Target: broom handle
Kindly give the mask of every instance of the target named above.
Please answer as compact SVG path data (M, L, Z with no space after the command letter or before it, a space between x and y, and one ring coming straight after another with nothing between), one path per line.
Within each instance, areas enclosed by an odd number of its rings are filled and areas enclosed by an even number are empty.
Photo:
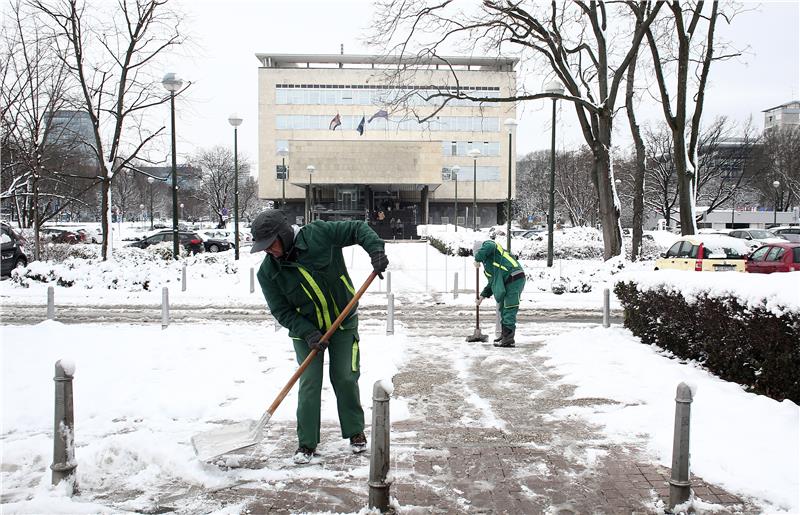
M373 271L333 323L326 333L321 337L320 341L328 341L364 293L378 274ZM310 364L317 354L317 349L312 349L306 358L289 380L280 392L267 411L270 418L273 414L296 382Z

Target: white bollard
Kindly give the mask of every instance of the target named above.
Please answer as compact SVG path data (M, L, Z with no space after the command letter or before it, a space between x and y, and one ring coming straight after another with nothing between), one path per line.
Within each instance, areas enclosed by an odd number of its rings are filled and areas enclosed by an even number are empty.
M254 269L252 266L250 269L250 294L254 293L255 289L255 274Z
M446 253L444 256L444 280L445 284L444 289L444 293L447 293L448 289L448 257Z
M426 239L425 246L425 290L427 293L428 289L428 262L429 264L428 257L428 247L429 245L427 240Z
M168 288L163 286L162 291L162 329L166 329L169 324L169 301Z
M47 320L53 320L55 315L54 298L54 286L49 286L47 290Z
M386 277L387 294L392 293L391 282L391 271L387 271L386 273L385 271Z
M458 272L454 272L454 277L453 297L455 300L458 296Z
M391 292L387 296L387 321L386 334L391 336L394 332L394 296Z
M184 261L182 268L182 278L181 282L182 284L182 292L186 292L186 271L187 269L186 264Z
M610 290L607 288L605 288L603 294L603 328L610 328Z
M75 455L74 437L73 378L75 367L73 362L62 360L58 360L55 365L55 403L53 464L51 465L52 475L51 484L56 485L65 480L68 481L68 493L71 497L77 490L75 470L77 466Z

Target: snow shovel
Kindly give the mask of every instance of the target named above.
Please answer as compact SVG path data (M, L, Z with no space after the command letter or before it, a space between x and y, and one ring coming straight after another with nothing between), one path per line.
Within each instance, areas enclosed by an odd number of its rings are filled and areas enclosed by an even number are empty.
M488 336L481 333L479 321L479 312L480 308L476 304L476 325L474 333L466 338L466 342L484 342L488 341ZM479 297L479 269L477 268L475 269L476 279L475 283L476 285L476 291L475 289L476 301Z
M219 456L241 450L259 443L263 438L263 430L280 404L318 353L317 349L312 349L307 357L292 376L266 411L258 421L248 420L225 427L196 434L191 439L196 455L203 461L208 461ZM364 283L333 323L326 333L322 336L321 341L327 341L338 328L343 320L347 316L377 275L376 271L372 272Z

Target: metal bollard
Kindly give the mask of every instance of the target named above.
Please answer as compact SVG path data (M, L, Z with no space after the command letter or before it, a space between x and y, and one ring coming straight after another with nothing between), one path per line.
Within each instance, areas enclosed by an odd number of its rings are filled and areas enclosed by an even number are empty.
M610 328L610 312L609 314L610 306L610 290L607 288L605 288L603 294L603 328Z
M54 298L54 286L49 286L47 290L47 320L53 320L55 315Z
M182 281L181 279L182 287L182 291L186 291L186 263L183 263L182 270Z
M386 271L385 274L386 274L386 278L387 294L391 293L392 291L391 275L391 271Z
M458 296L458 272L455 272L454 275L453 297L455 300Z
M254 293L255 289L255 274L254 269L252 266L250 269L250 294Z
M75 471L77 464L75 459L74 436L74 418L72 381L75 368L73 363L63 360L58 360L55 364L55 402L53 462L51 466L52 474L52 484L56 485L64 480L68 481L70 496L76 493L77 487L75 476Z
M372 438L370 458L369 487L369 508L376 508L383 512L387 511L389 507L390 491L389 493L391 483L386 480L390 466L390 433L389 394L383 387L380 381L376 381L373 388Z
M501 314L500 307L499 303L496 303L496 318L495 337L498 338L501 336L502 332Z
M387 296L387 323L386 334L391 336L394 332L394 294L390 292Z
M693 399L691 389L687 384L682 382L678 385L675 399L676 403L671 477L669 481L670 487L670 509L688 500L690 496L689 466L690 420L691 404Z
M169 301L168 288L163 286L162 291L162 329L166 329L169 324Z

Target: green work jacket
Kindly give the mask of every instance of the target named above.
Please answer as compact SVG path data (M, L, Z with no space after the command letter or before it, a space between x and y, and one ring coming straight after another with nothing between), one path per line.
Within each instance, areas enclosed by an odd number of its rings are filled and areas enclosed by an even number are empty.
M485 288L481 291L481 296L487 298L493 295L497 302L501 302L505 299L506 289L505 285L512 275L524 274L523 269L517 260L506 251L503 248L499 243L491 240L486 240L474 255L474 259L484 265L484 273L487 278L488 282Z
M384 243L364 221L315 221L301 228L294 241L294 261L278 260L268 254L260 266L257 276L265 298L272 314L282 326L288 328L291 337L304 339L316 330L325 333L355 294L355 289L347 271L342 253L343 247L359 244L369 253L384 250ZM342 323L340 328L344 330L357 328L356 306Z

